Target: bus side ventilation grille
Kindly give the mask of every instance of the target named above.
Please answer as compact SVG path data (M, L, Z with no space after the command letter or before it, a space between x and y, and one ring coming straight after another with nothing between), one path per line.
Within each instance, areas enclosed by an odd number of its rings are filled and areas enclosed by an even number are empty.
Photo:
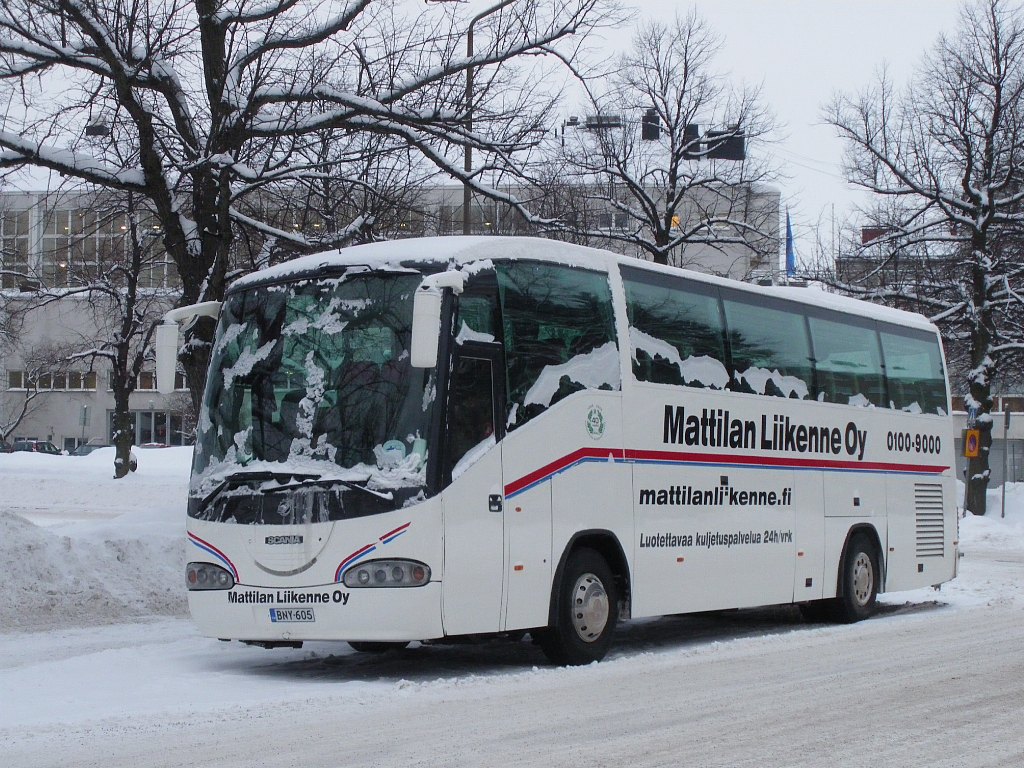
M915 488L916 555L916 557L942 557L944 553L944 523L942 487L938 484L916 483Z

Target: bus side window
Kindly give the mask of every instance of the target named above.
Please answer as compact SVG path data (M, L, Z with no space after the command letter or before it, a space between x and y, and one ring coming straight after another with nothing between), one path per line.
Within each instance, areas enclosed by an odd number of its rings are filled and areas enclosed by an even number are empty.
M882 359L878 336L873 322L858 323L852 318L841 323L811 315L809 322L819 385L820 399L824 402L833 402L842 404L887 407Z
M788 398L811 399L813 390L812 361L804 313L774 308L756 299L735 294L724 298L723 302L731 348L731 358L733 369L731 388L736 391Z
M632 368L635 378L640 381L724 390L729 380L724 345L725 337L717 291L713 288L624 267L622 271L625 286L630 333Z
M946 414L947 395L940 348L935 335L924 332L916 333L906 330L897 331L883 328L880 334L887 375L890 404L895 409L916 413Z
M507 426L513 430L571 393L585 389L620 389L620 375L610 288L607 275L579 268L543 263L519 261L497 265L506 359L508 403Z
M490 360L465 357L459 357L453 367L449 398L450 405L447 432L447 472L456 477L490 446L495 443L492 365Z

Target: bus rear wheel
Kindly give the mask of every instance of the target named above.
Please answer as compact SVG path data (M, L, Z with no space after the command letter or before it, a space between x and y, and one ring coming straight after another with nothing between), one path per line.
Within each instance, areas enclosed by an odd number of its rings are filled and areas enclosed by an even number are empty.
M831 621L841 623L853 623L869 617L875 612L880 581L879 553L869 537L863 534L856 534L849 542L840 573L840 595L835 598L801 604L799 608L804 619L809 622Z
M554 597L556 601L553 624L536 634L538 641L545 654L553 663L561 665L581 665L602 659L607 654L618 617L618 597L613 575L606 561L594 550L583 548L571 553L566 563L563 575Z
M842 592L836 603L836 614L839 621L846 623L852 623L869 617L875 612L880 579L879 560L877 550L868 537L862 534L854 535L850 542L844 562L842 576Z

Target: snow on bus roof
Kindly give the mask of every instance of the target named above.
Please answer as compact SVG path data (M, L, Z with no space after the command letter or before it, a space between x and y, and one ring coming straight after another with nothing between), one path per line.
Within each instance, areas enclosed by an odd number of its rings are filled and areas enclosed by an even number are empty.
M242 287L251 283L287 279L293 276L304 275L335 266L355 265L390 266L400 268L403 262L433 262L441 264L464 264L496 258L513 259L549 260L581 267L606 271L616 260L615 254L593 248L542 238L490 236L443 236L439 237L411 238L352 246L305 256L247 275L234 283L232 287Z
M761 295L774 296L805 305L824 308L920 329L934 330L934 326L922 315L832 293L813 287L761 286L689 270L665 266L595 248L543 238L494 236L441 236L403 239L359 245L304 256L242 277L232 285L232 289L258 282L287 280L292 277L307 276L320 270L349 265L364 265L379 268L402 269L403 263L413 262L464 265L496 259L525 259L556 262L599 271L609 271L617 264L623 264Z

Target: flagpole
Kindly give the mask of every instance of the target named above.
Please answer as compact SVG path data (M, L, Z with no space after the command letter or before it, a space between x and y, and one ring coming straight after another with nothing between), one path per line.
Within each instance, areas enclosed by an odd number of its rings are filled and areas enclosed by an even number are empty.
M795 248L789 211L787 206L786 213L786 279L788 284L790 279L796 275L796 267Z

